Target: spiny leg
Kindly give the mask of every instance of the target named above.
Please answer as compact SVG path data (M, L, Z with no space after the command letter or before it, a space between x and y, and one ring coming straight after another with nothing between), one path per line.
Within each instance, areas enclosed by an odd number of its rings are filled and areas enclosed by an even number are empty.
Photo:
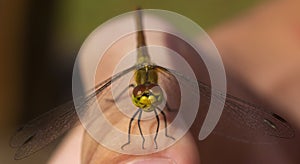
M156 140L158 135L159 128L160 124L160 120L156 110L155 108L154 111L156 116L157 122L157 127L155 137L154 136L155 149L158 149L157 142Z
M141 136L143 140L142 145L142 149L146 149L144 147L145 139L143 135L142 130L140 124L142 113L142 111L143 110L139 109L141 112L139 113L138 122L138 126Z
M157 108L162 114L164 119L165 125L165 136L174 140L175 140L175 138L171 136L168 135L167 130L167 121L165 113L164 113L162 109L161 111L161 109L157 107Z
M128 142L121 147L122 151L123 149L126 145L130 144L130 135L132 123L137 114L142 112L139 108L138 111L134 113L134 114L131 119L129 123L128 136Z

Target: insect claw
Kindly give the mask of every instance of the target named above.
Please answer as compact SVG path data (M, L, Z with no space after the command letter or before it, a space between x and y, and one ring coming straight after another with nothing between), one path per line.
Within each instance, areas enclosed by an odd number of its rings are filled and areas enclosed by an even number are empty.
M122 151L123 150L125 149L123 148L129 144L131 143L129 142L127 143L122 146L121 147Z
M166 136L166 137L171 138L173 140L175 140L175 138L171 136L167 135Z

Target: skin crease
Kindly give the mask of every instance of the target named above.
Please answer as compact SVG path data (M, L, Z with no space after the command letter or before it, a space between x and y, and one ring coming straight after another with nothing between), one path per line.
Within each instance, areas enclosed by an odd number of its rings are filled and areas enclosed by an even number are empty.
M299 60L300 25L299 21L293 21L299 19L299 11L296 6L300 6L299 1L275 1L262 4L244 15L222 25L212 30L210 34L221 54L225 64L226 68L231 70L250 90L264 98L268 98L267 101L277 106L283 107L284 111L275 111L286 118L294 125L300 128L300 116L298 108L300 104L298 100L299 94L299 83L295 82L300 79L290 73L300 71ZM199 153L201 146L197 138L200 129L199 125L200 115L190 130L184 137L171 147L161 152L145 156L131 156L119 154L108 150L94 141L88 134L84 133L83 141L77 145L79 150L82 145L81 154L81 163L124 163L132 160L159 157L169 157L175 160L179 164L192 164L200 163L201 156ZM49 163L59 163L57 159L62 158L62 155L55 155ZM278 163L282 162L273 156L267 159L270 160L274 159L272 163ZM237 89L236 93L240 93L238 87L232 85L235 83L228 82L233 89ZM298 159L290 158L284 163L294 163ZM296 150L287 154L293 154L300 152ZM219 154L218 157L224 155L229 152L224 152L223 154ZM82 136L82 130L76 134ZM64 142L72 142L71 138ZM215 160L210 163L219 163ZM247 95L241 96L249 99ZM267 77L264 75L271 75Z

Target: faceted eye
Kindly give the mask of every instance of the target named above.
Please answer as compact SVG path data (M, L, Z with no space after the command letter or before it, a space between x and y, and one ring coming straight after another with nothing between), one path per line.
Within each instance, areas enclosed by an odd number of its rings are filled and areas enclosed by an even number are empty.
M141 86L137 86L133 89L132 93L133 91L133 96L137 97L138 96L142 95L145 89L145 88Z
M151 88L151 92L155 95L160 95L162 92L161 88L159 86L155 86Z
M137 93L137 95L141 95L142 93L143 92L139 90Z

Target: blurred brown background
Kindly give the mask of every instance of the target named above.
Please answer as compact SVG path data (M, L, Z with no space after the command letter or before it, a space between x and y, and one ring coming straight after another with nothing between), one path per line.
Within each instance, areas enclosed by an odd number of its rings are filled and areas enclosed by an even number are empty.
M9 138L13 133L17 126L62 103L71 98L71 83L73 64L77 53L83 41L92 30L105 21L116 15L133 10L135 6L140 5L144 8L154 8L170 10L191 18L206 30L215 29L212 33L213 39L217 41L217 46L223 47L221 53L228 54L232 54L231 59L235 58L235 54L243 53L246 49L233 50L227 47L234 47L234 45L227 45L225 40L232 37L239 41L238 35L235 35L233 25L229 23L228 28L234 31L226 30L228 24L222 26L221 30L216 27L221 24L234 17L239 17L241 13L244 13L255 6L262 3L269 3L269 1L247 0L241 1L237 0L185 1L173 1L169 0L163 1L122 1L120 0L108 2L75 0L55 1L39 1L35 0L21 1L14 1L2 0L0 4L0 99L0 163L44 163L49 157L49 153L55 146L55 144L49 147L33 156L21 161L13 161L13 154L14 150L8 147ZM244 81L250 81L248 85L254 84L252 89L257 92L264 87L256 84L263 84L252 80L251 76L243 77L237 66L235 67L232 61L227 58L225 64L232 64L229 68L236 71L236 74L242 76ZM254 44L251 42L244 44ZM250 53L248 56L253 57ZM241 58L245 60L249 58Z

